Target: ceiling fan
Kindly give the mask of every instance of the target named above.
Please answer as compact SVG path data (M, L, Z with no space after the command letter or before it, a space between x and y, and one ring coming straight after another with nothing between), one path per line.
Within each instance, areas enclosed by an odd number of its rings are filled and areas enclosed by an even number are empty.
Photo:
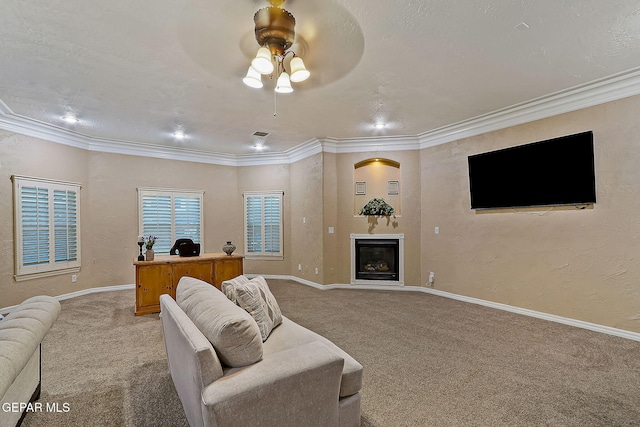
M295 34L291 45L287 50L295 52L298 57L304 58L304 66L312 72L308 79L296 85L296 90L309 90L319 88L341 79L358 65L364 50L364 36L354 16L336 0L313 1L283 0L252 0L245 2L234 0L222 0L215 2L204 0L188 0L176 28L179 40L186 54L210 74L225 79L237 79L246 73L248 64L255 58L257 49L261 47L256 40L255 21L253 28L249 23L259 4L279 8L284 4L289 12L295 16ZM293 55L289 54L284 64L289 72Z
M260 46L248 69L247 73L243 80L246 85L253 88L262 88L263 84L261 78L263 74L276 79L275 93L289 93L294 92L290 82L302 82L310 76L310 72L306 68L300 55L291 49L296 37L295 28L296 20L292 13L280 7L285 0L269 0L270 6L259 9L254 15L255 29L255 39ZM285 65L285 60L290 53L292 55L289 62L289 66Z

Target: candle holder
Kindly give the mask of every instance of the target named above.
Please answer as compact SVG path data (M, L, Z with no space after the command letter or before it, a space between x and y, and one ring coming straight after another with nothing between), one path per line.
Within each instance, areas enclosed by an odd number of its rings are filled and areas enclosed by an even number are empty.
M142 252L142 248L144 244L144 241L138 241L139 249L140 253L139 251L138 261L143 261L145 260L144 256Z

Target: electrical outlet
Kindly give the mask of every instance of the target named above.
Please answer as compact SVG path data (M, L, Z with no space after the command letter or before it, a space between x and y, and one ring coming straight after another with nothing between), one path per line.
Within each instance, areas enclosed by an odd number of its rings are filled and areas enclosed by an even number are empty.
M75 274L71 276L71 281L72 283L76 283L77 281L77 274L76 276Z
M428 283L433 284L435 279L435 275L434 272L430 272L429 274Z
M319 270L316 266L315 271L316 276L318 273L319 275Z
M298 270L301 271L302 271L302 267L301 264L298 264Z

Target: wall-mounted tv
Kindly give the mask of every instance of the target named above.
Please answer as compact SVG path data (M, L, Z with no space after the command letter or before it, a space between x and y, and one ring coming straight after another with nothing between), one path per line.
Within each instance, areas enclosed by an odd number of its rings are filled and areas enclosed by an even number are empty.
M580 205L596 203L596 197L593 132L588 131L581 133L470 156L468 158L471 205L471 209L483 209L539 206Z

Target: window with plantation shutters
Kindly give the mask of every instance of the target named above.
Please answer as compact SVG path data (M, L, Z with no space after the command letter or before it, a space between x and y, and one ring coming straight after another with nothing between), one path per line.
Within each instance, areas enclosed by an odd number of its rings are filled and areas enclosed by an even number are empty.
M80 271L80 184L46 179L14 175L12 177L14 192L15 268L16 281Z
M254 257L265 257L282 259L283 255L283 220L282 216L283 198L283 191L274 191L272 192L246 192L243 194L244 198L245 238L245 256L249 258Z
M138 188L139 214L139 235L144 236L156 235L157 239L153 249L156 254L168 254L175 241L180 238L188 238L204 247L202 231L203 227L202 215L203 209L203 191L197 190L173 190L142 188Z

